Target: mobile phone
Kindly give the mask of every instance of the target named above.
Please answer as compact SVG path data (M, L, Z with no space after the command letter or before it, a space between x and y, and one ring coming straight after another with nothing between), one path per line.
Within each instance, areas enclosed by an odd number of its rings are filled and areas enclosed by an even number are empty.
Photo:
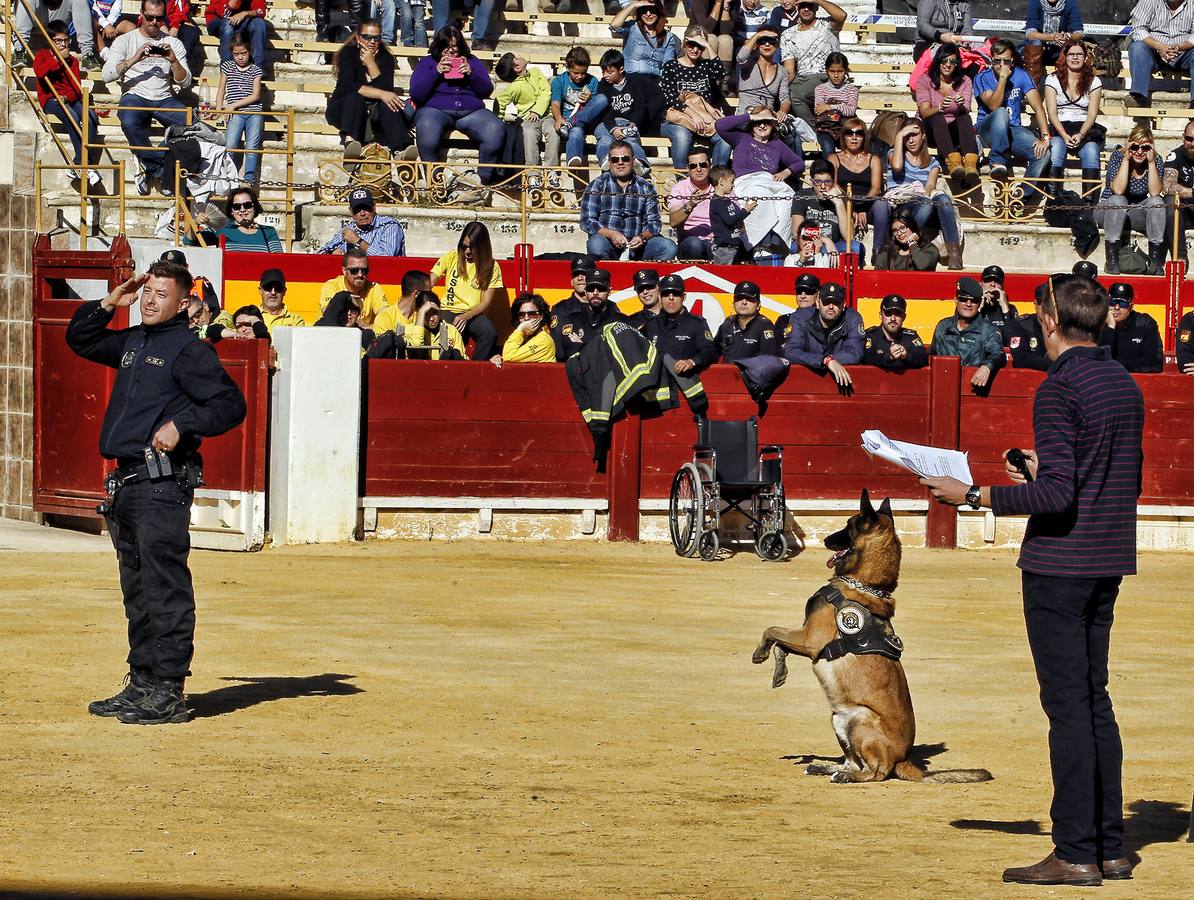
M465 69L467 62L464 57L456 56L450 58L450 65L448 70L444 74L444 79L460 79L466 77Z
M167 50L162 44L152 44L145 51L146 55L165 56L167 55Z

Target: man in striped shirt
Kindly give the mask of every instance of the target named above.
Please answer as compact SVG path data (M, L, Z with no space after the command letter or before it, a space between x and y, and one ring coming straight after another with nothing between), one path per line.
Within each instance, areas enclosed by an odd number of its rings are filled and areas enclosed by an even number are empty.
M1185 71L1194 76L1194 4L1191 0L1140 0L1133 9L1130 21L1132 31L1129 52L1130 85L1127 100L1129 105L1146 106L1151 93L1151 75L1156 70ZM1194 102L1194 82L1191 83L1191 101Z
M1141 488L1143 399L1132 376L1097 341L1108 311L1108 294L1099 284L1076 275L1055 275L1038 312L1051 366L1034 399L1033 420L1036 449L1025 453L1029 479L1006 464L1014 486L979 487L948 478L920 479L941 503L990 507L998 515L1030 515L1020 555L1025 619L1043 707L1050 721L1049 743L1054 792L1051 811L1054 852L1036 865L1005 870L1002 880L1019 883L1097 885L1105 879L1131 878L1131 865L1123 850L1122 746L1107 687L1109 638L1115 602L1123 576L1136 573L1136 507Z

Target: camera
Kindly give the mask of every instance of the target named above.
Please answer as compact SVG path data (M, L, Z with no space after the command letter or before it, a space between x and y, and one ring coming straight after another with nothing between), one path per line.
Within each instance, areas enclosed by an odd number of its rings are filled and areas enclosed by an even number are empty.
M166 56L168 52L167 48L163 45L159 44L148 45L144 55Z

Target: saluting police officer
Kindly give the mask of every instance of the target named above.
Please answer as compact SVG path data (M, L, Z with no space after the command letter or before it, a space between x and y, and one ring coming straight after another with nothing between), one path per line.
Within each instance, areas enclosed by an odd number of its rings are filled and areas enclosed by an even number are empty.
M682 276L671 274L661 279L660 286L662 309L661 314L648 321L643 330L644 336L655 345L665 358L674 361L674 372L678 375L695 375L717 360L717 349L705 317L692 314L684 307L685 285Z
M780 356L780 348L775 326L770 320L760 314L761 294L758 285L750 281L742 281L735 286L733 298L734 315L723 320L716 337L715 342L725 362L734 362L738 360L763 355Z
M1117 282L1112 284L1109 290L1110 305L1107 323L1100 336L1099 345L1110 347L1112 357L1130 372L1149 373L1158 373L1163 370L1164 352L1157 322L1149 315L1134 309L1134 290L1129 283Z
M928 353L918 333L903 328L907 312L907 299L897 293L884 296L880 304L881 324L867 329L864 333L864 347L862 363L896 371L925 367L929 364Z
M127 280L102 300L81 304L66 331L67 344L80 356L117 370L100 437L100 453L118 465L107 481L108 496L102 509L117 553L129 639L129 673L125 687L115 696L89 704L89 713L133 724L180 723L188 718L183 688L193 654L195 603L188 564L190 511L194 487L202 483L197 449L203 437L220 435L243 421L246 411L244 396L222 367L213 348L189 330L186 310L193 279L184 267L159 260L144 274ZM119 307L129 307L140 291L141 324L118 332L107 327Z
M1034 292L1034 312L1018 316L1011 324L1009 331L1008 344L1014 367L1048 371L1052 362L1047 355L1043 331L1038 315L1042 303L1048 299L1049 281L1037 286Z

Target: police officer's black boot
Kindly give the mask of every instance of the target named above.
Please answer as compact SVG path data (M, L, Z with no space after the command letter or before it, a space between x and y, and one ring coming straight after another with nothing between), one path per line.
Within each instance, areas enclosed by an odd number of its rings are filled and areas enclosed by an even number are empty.
M1104 272L1108 275L1116 275L1120 274L1120 255L1121 243L1117 241L1104 240L1106 253Z
M136 704L117 713L118 721L125 724L155 725L187 722L188 716L182 679L159 678L153 691Z
M1154 275L1159 275L1163 273L1166 253L1166 243L1155 243L1149 242L1149 257L1148 268L1145 274Z
M133 670L126 676L123 689L117 694L107 699L93 701L88 706L88 712L93 715L105 717L114 717L123 710L130 709L152 692L156 682L149 672Z

